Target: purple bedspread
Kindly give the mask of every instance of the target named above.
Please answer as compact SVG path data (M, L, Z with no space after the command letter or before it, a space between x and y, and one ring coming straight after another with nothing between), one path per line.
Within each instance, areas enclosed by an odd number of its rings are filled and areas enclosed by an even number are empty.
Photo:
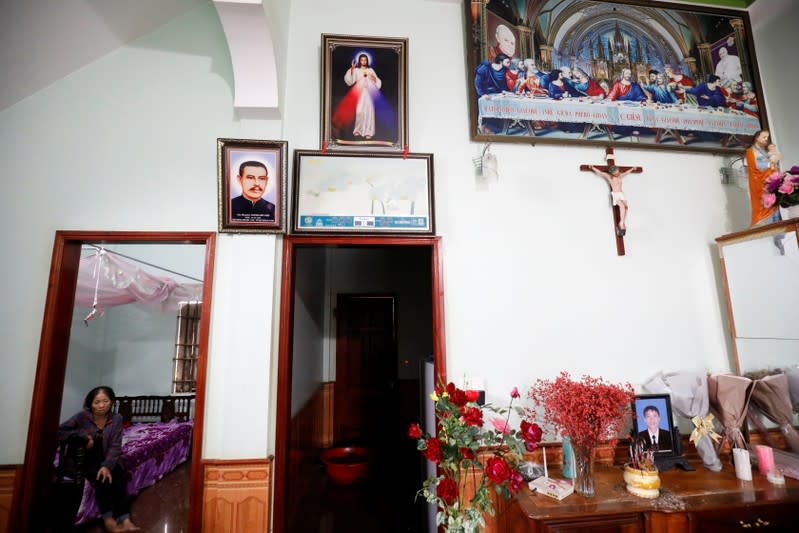
M123 433L121 460L125 467L128 479L127 488L129 496L135 496L145 488L154 484L188 458L190 449L193 421L179 422L174 420L166 423L157 423L135 424L125 429ZM90 483L85 482L82 502L74 523L82 524L100 516L95 497L95 492Z

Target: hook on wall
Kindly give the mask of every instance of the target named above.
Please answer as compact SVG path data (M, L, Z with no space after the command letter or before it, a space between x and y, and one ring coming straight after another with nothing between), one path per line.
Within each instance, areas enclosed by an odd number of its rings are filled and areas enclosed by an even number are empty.
M486 143L483 148L480 156L472 159L475 169L475 176L486 179L497 179L498 175L496 156L490 151L490 147L491 143Z
M739 156L728 162L724 167L720 168L721 179L721 183L725 185L736 185L741 188L744 188L748 178L747 170L743 156Z

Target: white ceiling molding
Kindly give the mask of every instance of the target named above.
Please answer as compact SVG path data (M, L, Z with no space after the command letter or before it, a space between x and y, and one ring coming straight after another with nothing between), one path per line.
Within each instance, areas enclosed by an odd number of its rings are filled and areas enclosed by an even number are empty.
M234 80L234 107L241 118L280 118L278 83L273 37L268 18L262 0L214 0L214 4L219 15L228 44L231 58Z

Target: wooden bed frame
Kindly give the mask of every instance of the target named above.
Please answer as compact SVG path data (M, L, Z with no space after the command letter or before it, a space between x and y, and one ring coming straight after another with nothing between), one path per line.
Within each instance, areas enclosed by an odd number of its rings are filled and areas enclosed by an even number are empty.
M114 405L113 412L121 414L125 423L167 422L173 419L180 421L186 421L193 418L193 410L195 395L168 396L118 396Z

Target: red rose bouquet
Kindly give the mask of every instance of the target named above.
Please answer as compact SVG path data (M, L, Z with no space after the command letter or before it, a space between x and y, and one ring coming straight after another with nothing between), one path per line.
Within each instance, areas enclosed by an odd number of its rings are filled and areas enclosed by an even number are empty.
M446 387L438 386L430 397L434 401L438 432L434 437L423 432L417 423L409 427L409 436L418 440L418 448L424 457L438 465L439 475L426 479L418 494L438 506L437 521L447 532L462 531L476 531L485 526L484 513L494 514L489 488L492 484L498 493L507 499L520 488L523 481L518 466L525 450L535 449L543 434L537 424L524 421L520 430L511 429L508 422L513 402L520 395L515 387L511 392L510 404L506 410L487 405L481 408L476 402L478 396L476 391L462 390L449 383ZM486 428L484 413L499 415L490 419L491 430ZM520 409L515 408L520 415L525 413ZM473 495L468 498L469 488Z

